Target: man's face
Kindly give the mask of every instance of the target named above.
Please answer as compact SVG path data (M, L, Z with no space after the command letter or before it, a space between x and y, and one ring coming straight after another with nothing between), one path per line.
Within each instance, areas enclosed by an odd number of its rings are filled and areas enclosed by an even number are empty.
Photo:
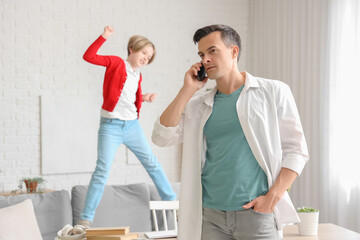
M234 57L233 47L226 47L226 46L221 37L221 32L215 31L202 38L198 43L198 51L199 49L198 55L202 58L201 63L202 62L206 70L207 74L210 79L218 79L224 77L228 73L229 73L232 68Z

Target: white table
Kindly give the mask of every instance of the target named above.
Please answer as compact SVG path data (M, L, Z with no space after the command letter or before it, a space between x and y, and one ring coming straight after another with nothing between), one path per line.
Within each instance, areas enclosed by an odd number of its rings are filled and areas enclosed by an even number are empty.
M316 236L299 236L298 230L298 226L294 225L288 226L284 228L284 240L303 240L301 239L308 240L360 240L360 234L334 224L326 223L322 224L319 224L318 235Z

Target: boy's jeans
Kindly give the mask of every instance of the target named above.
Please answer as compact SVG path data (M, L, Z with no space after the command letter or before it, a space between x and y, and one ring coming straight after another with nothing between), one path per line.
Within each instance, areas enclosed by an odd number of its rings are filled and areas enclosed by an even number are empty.
M95 211L101 199L110 171L117 149L121 144L125 144L137 157L145 168L157 188L162 200L175 200L176 195L173 191L169 182L164 172L162 167L154 155L142 129L139 123L138 119L129 121L125 121L116 119L101 118L100 126L98 134L98 157L96 167L91 179L87 193L85 205L81 217L87 220L92 221L95 215Z

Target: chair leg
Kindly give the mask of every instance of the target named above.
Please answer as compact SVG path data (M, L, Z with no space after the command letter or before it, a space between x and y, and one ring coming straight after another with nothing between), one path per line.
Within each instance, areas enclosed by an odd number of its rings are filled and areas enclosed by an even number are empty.
M175 208L173 211L173 218L175 230L177 233L178 228L177 230L177 216Z
M159 231L157 219L155 209L153 209L152 212L154 223L155 227L155 231Z
M164 210L162 210L162 212L164 223L165 231L168 231L168 226L167 222L166 211Z

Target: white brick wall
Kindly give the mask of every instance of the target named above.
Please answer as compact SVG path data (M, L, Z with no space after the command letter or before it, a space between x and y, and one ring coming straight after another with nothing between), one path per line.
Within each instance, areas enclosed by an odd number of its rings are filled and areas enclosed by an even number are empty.
M17 187L18 178L41 175L41 149L40 96L45 93L58 94L71 94L92 93L101 94L104 69L87 63L81 59L86 48L102 33L104 25L113 25L116 34L101 48L100 53L118 55L126 58L126 46L128 38L135 34L145 35L154 42L157 48L157 58L151 65L142 69L144 79L143 86L144 92L158 92L158 98L154 104L158 104L161 109L165 108L177 93L182 84L184 74L191 64L198 60L196 47L192 42L192 36L196 29L203 26L216 23L228 24L233 27L240 33L243 43L243 52L239 67L244 68L246 57L246 44L248 28L249 0L140 0L126 1L110 0L104 1L93 0L0 0L0 143L0 191L9 191ZM141 165L127 165L123 159L125 148L121 146L115 158L108 184L121 184L150 181ZM161 148L157 154L171 182L180 180L181 152L180 145L169 148ZM45 175L48 188L70 190L74 184L88 184L91 174L77 174Z

